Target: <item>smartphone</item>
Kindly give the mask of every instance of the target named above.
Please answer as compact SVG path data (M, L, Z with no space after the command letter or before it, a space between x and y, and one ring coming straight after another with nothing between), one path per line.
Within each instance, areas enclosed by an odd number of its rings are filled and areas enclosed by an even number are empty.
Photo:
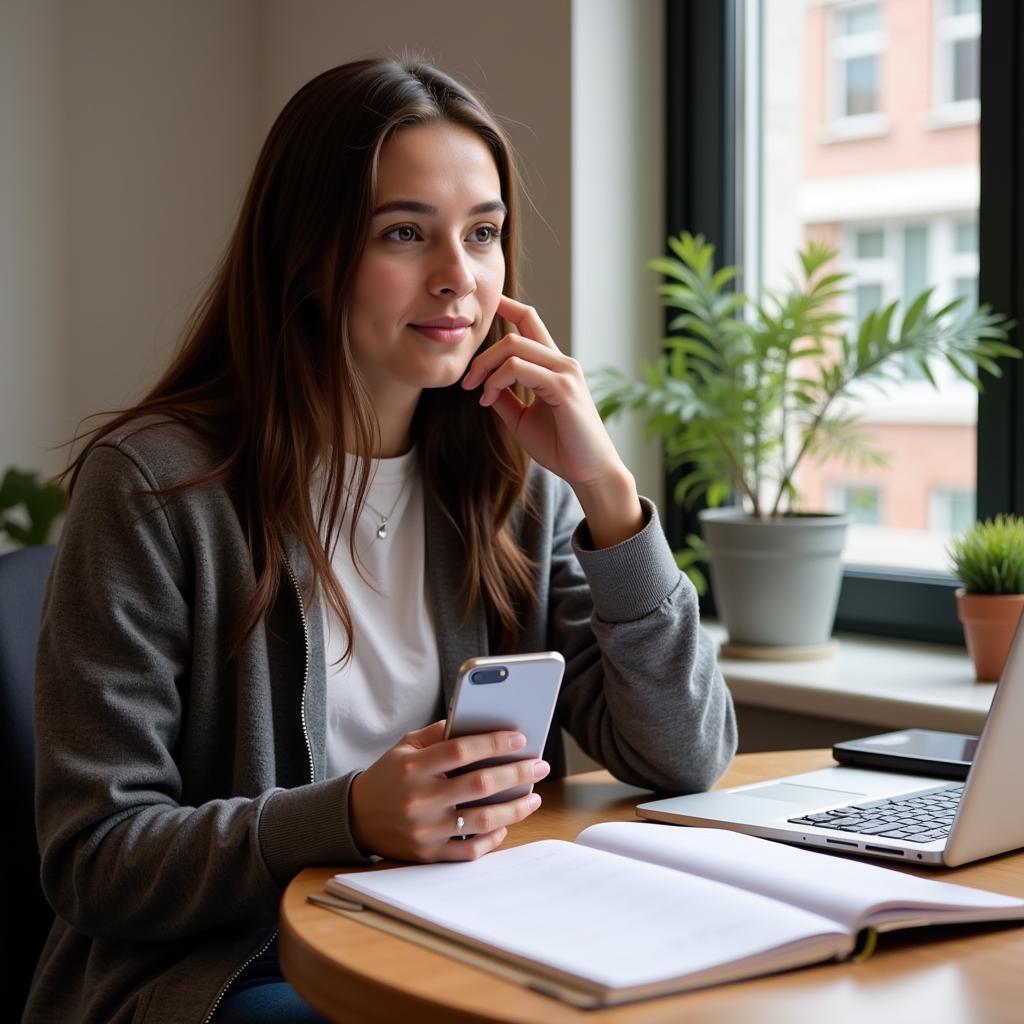
M533 654L469 658L460 667L446 722L445 739L503 730L520 731L528 741L522 749L481 761L449 773L455 775L484 767L542 757L565 666L563 657L557 651ZM532 791L532 783L509 789L460 806L505 802L522 796Z
M835 760L847 765L923 774L961 780L966 778L972 762L978 738L971 735L916 729L908 729L835 744L832 749Z

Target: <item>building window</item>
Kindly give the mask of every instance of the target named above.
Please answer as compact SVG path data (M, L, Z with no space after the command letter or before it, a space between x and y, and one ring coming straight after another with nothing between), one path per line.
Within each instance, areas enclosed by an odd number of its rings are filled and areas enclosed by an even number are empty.
M833 86L832 121L845 122L852 128L860 120L864 128L880 127L882 55L885 47L885 37L882 30L880 4L873 2L838 6L832 11L832 28L831 51Z
M853 324L859 325L870 311L879 309L898 299L904 311L911 300L927 288L933 288L932 307L936 308L958 297L963 297L967 306L977 303L978 235L976 215L937 214L922 222L889 221L880 225L845 225L842 231L844 242L840 247L842 268L851 274L851 304L847 312ZM974 395L943 360L931 366L932 374L946 388L951 388L963 398ZM926 373L914 362L908 362L906 369L911 380L927 384ZM946 400L926 385L919 398L940 403Z
M845 269L851 274L853 308L849 312L851 319L859 325L870 312L883 306L892 292L895 282L895 273L887 254L885 227L852 227L848 233L848 240L846 245L847 257Z
M970 307L978 303L978 279L979 267L978 244L978 225L975 217L955 222L952 249L949 260L949 267L952 278L951 293L953 297L963 297L965 306Z
M973 490L942 488L936 488L931 491L929 505L929 527L935 532L949 535L961 533L971 526L976 517L976 496Z
M959 123L977 120L979 115L980 79L980 44L981 22L980 0L937 0L935 8L935 60L934 102L940 122Z
M863 526L874 526L882 524L882 495L879 487L857 483L855 484L834 484L829 488L828 499L830 510L846 513L854 523Z

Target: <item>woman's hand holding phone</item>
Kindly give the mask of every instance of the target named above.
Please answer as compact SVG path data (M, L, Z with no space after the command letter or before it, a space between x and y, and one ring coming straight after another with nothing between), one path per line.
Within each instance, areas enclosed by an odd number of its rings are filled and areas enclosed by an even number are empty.
M517 786L530 785L547 776L551 767L544 761L535 758L448 775L480 761L523 749L527 739L516 731L499 731L444 740L445 722L441 721L408 734L355 779L350 790L350 819L356 844L366 853L408 861L425 862L475 859L499 846L506 836L508 826L525 819L539 807L542 799L534 792L511 801L456 809L460 805L474 802ZM461 839L456 823L460 815L464 822Z

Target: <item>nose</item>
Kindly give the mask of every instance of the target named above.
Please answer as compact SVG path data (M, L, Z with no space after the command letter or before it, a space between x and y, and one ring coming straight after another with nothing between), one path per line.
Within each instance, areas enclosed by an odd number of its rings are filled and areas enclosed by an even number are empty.
M451 298L461 298L473 292L476 286L476 280L462 243L446 244L439 248L435 264L428 279L428 288L432 295Z

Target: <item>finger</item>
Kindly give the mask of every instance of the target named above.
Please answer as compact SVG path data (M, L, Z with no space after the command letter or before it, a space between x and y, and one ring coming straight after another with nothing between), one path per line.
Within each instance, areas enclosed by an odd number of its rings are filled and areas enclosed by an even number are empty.
M471 808L463 808L461 812L464 823L462 831L457 837L461 839L461 835L470 836L492 832L499 828L508 826L524 820L541 806L541 796L532 792L513 800Z
M516 326L520 333L549 347L558 348L537 312L535 308L503 295L499 301L497 313Z
M515 432L519 425L521 418L529 406L520 399L513 391L506 389L499 394L492 407L493 411L498 414L508 428Z
M549 406L559 406L565 404L569 397L571 384L565 375L520 358L512 355L485 380L479 404L485 407L493 405L504 390L518 384L530 389Z
M469 389L477 386L503 362L512 356L517 356L553 370L568 370L571 364L560 352L522 335L512 333L506 335L494 345L485 350L475 357L462 381L462 388Z
M462 861L475 860L498 847L507 836L507 829L503 827L491 832L474 836L464 841L456 838L444 843L438 851L435 860L448 861Z
M445 720L440 720L419 730L413 731L405 735L402 740L403 744L421 749L434 746L442 741L446 724Z
M516 787L529 786L550 774L550 765L542 760L527 759L504 765L494 765L472 770L449 779L445 791L445 799L455 804L472 803ZM474 811L478 817L483 814L486 808L479 808Z
M482 760L522 750L526 743L526 737L519 731L498 731L464 736L437 743L416 756L421 759L422 766L425 770L438 775L471 765Z

